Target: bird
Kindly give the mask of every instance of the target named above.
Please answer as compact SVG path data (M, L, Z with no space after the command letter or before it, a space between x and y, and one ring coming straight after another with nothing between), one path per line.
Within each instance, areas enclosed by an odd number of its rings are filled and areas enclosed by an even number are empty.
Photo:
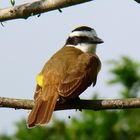
M80 94L84 92L88 87L92 85L95 86L97 80L97 76L101 68L101 62L99 58L96 54L96 50L97 44L103 43L103 40L98 37L96 32L93 28L86 26L80 26L72 30L67 39L66 42L63 47L54 54L46 63L41 71L37 76L36 79L37 83L34 95L34 104L33 108L29 114L27 122L27 126L30 128L40 125L44 125L48 124L51 118L56 105L57 101L61 101L62 104L69 101L73 101L78 98Z

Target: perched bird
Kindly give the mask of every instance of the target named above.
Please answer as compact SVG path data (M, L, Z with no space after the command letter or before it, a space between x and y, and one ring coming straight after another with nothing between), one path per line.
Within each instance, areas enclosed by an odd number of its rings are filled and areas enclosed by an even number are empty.
M27 123L28 127L33 127L37 125L47 124L50 120L53 112L55 108L57 100L61 100L63 102L61 103L78 98L81 93L88 88L91 84L95 85L96 83L98 72L100 71L101 65L100 59L98 57L95 52L96 52L96 48L97 44L102 43L104 42L99 38L98 38L95 30L89 27L85 26L80 26L82 27L78 27L71 32L64 46L50 58L50 59L44 66L41 72L38 74L37 79L37 84L35 93L34 97L35 103L32 110L29 115Z

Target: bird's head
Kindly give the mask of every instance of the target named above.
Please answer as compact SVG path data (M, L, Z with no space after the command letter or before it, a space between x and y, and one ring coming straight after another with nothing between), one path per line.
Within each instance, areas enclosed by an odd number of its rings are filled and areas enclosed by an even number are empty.
M65 45L67 46L71 46L79 49L83 51L84 52L86 52L95 53L97 44L103 43L103 40L98 37L97 36L96 31L92 28L85 26L82 26L75 28L70 34L67 40Z

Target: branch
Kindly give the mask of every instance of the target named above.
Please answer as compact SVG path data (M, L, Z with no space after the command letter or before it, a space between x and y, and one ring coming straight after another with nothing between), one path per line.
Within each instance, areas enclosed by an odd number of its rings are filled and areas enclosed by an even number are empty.
M26 19L31 16L37 15L46 12L59 9L75 5L91 1L93 0L39 0L41 1L31 2L33 3L28 3L21 5L7 8L3 9L0 9L0 22L6 21L9 20L22 18Z
M136 108L140 108L140 98L130 98L128 99L114 99L96 100L81 100L75 101L71 103L67 103L61 104L63 103L57 102L57 104L55 110L59 110L76 109L82 109L97 110L114 109L125 109ZM19 109L32 109L33 105L34 105L34 101L32 100L18 99L14 99L10 98L0 97L0 107L12 108Z

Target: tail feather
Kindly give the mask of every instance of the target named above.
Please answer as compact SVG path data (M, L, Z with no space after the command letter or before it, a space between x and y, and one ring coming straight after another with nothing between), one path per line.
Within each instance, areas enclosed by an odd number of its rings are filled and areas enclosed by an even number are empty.
M40 124L47 124L50 120L53 112L55 108L56 103L58 98L58 94L57 93L53 93L53 94L46 96L46 99L44 99L44 96L40 96L36 99L35 104L32 110L29 115L27 123L28 125L28 127L33 127Z
M35 115L39 113L38 112L42 103L41 101L40 103L39 99L35 104L33 108L28 117L28 122L27 120L28 127L34 127L35 126L36 116L38 115Z
M49 102L48 100L48 105L44 113L44 117L42 119L40 123L43 124L45 124L49 122L51 118L53 112L55 108L58 97L58 94L57 96L55 95L56 96L51 96Z
M38 124L42 124L40 122L44 116L44 113L48 105L48 100L44 100L44 102L42 99L42 104L41 104L39 109L36 115L36 119L35 124L37 125Z

